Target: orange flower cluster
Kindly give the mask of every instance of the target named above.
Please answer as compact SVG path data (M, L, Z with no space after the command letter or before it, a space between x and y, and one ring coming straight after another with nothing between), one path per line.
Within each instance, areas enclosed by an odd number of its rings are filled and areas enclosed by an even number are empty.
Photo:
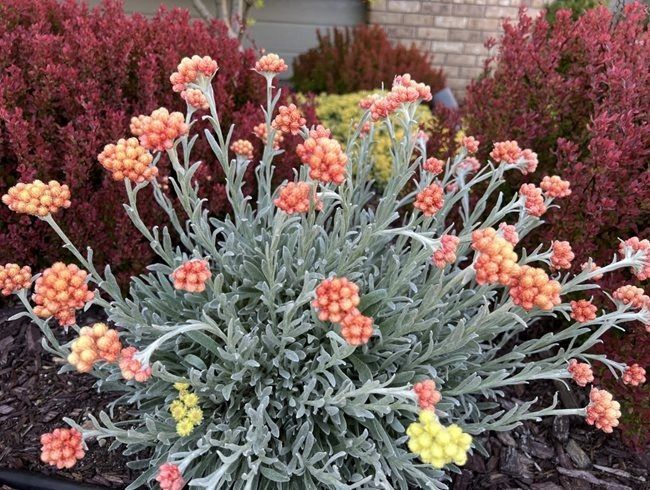
M255 67L255 71L261 74L265 74L274 75L281 73L289 69L284 60L274 53L270 53L263 56L256 62Z
M200 89L192 88L184 90L181 94L181 97L185 100L188 105L196 109L205 110L209 110L209 104L208 100L204 94Z
M637 278L642 281L650 278L650 241L646 239L641 240L637 237L633 237L619 244L619 252L621 256L624 256L627 248L634 252L638 252L640 251L644 252L644 260L642 266L634 269L634 273Z
M442 173L446 164L443 161L433 157L430 157L423 163L422 168L426 171L432 173L433 175L437 175Z
M8 206L11 210L17 213L27 214L43 218L48 215L56 213L60 208L68 208L71 204L70 199L71 195L67 185L62 185L58 182L53 180L47 183L37 180L30 183L19 183L9 189L7 194L2 196L2 202Z
M596 319L597 308L591 301L582 299L580 300L570 302L571 310L570 316L575 320L582 323Z
M245 158L247 160L253 160L254 156L253 151L253 144L248 140L240 139L233 142L230 147L230 150L238 156Z
M182 476L180 469L177 465L170 463L166 463L161 465L156 479L159 483L161 490L181 490L185 486L185 482Z
M422 211L425 216L433 216L444 206L444 189L435 183L427 186L418 193L415 200L414 207Z
M66 468L67 469L72 468L78 460L82 459L85 455L83 444L82 434L75 429L65 429L57 428L53 432L42 434L40 440L42 446L41 451L41 460L45 463L60 469Z
M183 58L177 67L177 71L170 76L170 80L173 86L172 89L176 92L182 92L187 89L187 84L201 84L201 78L211 78L218 69L218 63L209 56L202 56L195 55L190 58L187 57Z
M561 290L561 286L559 282L554 280L550 280L544 270L524 265L520 269L519 274L513 277L510 286L510 295L514 303L529 311L535 307L544 310L550 310L561 303L559 294Z
M570 244L568 241L558 241L556 240L552 242L552 253L550 259L553 269L570 269L572 261L575 257Z
M646 370L638 364L635 363L626 367L623 376L623 383L627 385L636 386L643 385L646 381Z
M361 108L370 109L372 121L375 121L386 118L398 109L401 105L411 103L418 101L430 101L432 98L431 91L429 86L412 80L410 73L395 77L395 78L390 92L384 96L378 94L374 94L363 99L360 103Z
M514 246L519 242L519 236L516 229L515 225L509 225L505 223L500 223L499 228L499 232L503 238Z
M592 272L598 269L599 268L597 264L592 261L591 261L581 264L581 270L584 271L588 271ZM593 280L598 281L602 279L603 278L603 274L598 274L592 278Z
M116 362L122 349L122 345L117 331L109 328L105 323L97 323L90 327L83 327L79 333L79 337L72 343L71 352L67 358L68 362L74 366L78 372L85 373L90 372L96 362L105 361L111 363Z
M363 315L355 308L342 319L341 324L341 334L348 344L355 346L366 344L372 335L373 331L373 319Z
M569 196L571 193L570 184L568 181L562 180L559 176L556 175L552 176L544 176L540 185L541 188L547 196L555 198L560 198Z
M436 389L436 385L434 381L430 379L416 383L413 388L413 390L417 396L418 405L422 410L433 409L438 404L442 397L440 392Z
M26 289L30 287L32 278L31 269L29 266L20 267L19 265L13 263L9 263L4 265L0 265L0 291L2 295L7 296L23 289Z
M206 287L206 282L211 278L212 274L207 260L199 259L193 259L182 264L172 272L171 277L173 281L175 289L182 290L194 293L199 293L205 291Z
M55 317L63 327L72 325L76 322L75 310L83 308L85 304L93 300L94 292L89 290L86 282L87 273L74 264L65 264L58 261L49 268L44 270L42 274L36 281L32 298L35 303L34 313L41 318Z
M594 382L594 377L592 369L590 365L586 363L580 363L575 359L571 359L568 366L567 371L571 374L572 378L579 386L584 387L588 384Z
M437 268L443 268L448 264L452 264L456 262L457 258L456 253L460 240L457 236L445 234L440 237L441 244L441 248L434 252L432 259Z
M188 133L189 127L185 122L183 114L179 112L174 112L170 113L165 107L154 110L149 116L142 115L132 118L130 126L132 134L138 137L141 145L145 148L152 151L164 151L172 148L176 139Z
M496 231L492 228L485 228L487 229L475 230L472 234L472 248L479 253L474 264L476 275L476 282L481 285L486 284L496 284L509 285L513 279L519 272L518 257L513 249L513 245L504 238L498 235Z
M313 179L317 180L323 183L331 183L340 184L345 180L348 158L337 141L331 138L328 130L319 125L315 130L310 131L309 137L301 144L297 145L296 149L296 153L300 158L302 162L310 167L309 176Z
M257 125L253 128L253 132L266 146L268 139L268 133L266 123L262 122ZM276 131L274 134L273 149L279 149L281 143L283 142L284 138L280 131Z
M490 154L492 160L497 163L515 164L522 156L522 151L517 142L508 140L507 141L494 143L494 147Z
M532 184L522 184L519 191L520 196L523 196L525 200L525 207L527 212L532 216L541 217L547 210L542 193L541 189Z
M352 312L360 304L359 288L356 284L343 277L335 277L322 281L316 289L316 299L312 302L312 306L318 311L318 318L322 321L329 321L339 323L343 320L344 316Z
M480 142L475 138L472 136L466 136L462 138L462 145L466 150L468 153L473 154L477 152L478 151Z
M133 137L128 139L121 139L115 144L108 144L98 156L99 163L111 173L114 180L123 180L127 178L134 182L139 183L152 180L157 176L158 172L157 167L151 165L153 157L149 151L140 145L137 138Z
M306 119L302 115L299 109L293 103L288 106L280 106L278 110L278 114L272 122L272 127L284 133L290 133L294 135L298 134L301 127L305 125Z
M151 377L152 371L151 366L143 366L141 362L134 358L138 351L135 347L128 347L123 349L120 354L119 365L122 375L127 380L134 380L138 382L146 382Z
M323 204L318 197L313 186L305 182L291 182L281 187L278 197L274 200L274 204L283 211L288 214L307 213L313 204L315 210L321 211Z
M620 404L614 400L611 394L605 390L594 388L592 387L590 394L590 402L586 409L586 420L589 425L593 425L607 433L613 432L613 428L619 425L619 418L621 417Z
M620 287L613 292L613 298L618 301L635 309L650 308L650 297L646 295L643 289L632 285L625 285Z

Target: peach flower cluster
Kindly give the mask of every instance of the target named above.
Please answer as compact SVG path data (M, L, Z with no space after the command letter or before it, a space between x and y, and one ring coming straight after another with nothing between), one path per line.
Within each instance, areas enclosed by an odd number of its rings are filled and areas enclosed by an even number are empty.
M535 172L539 163L538 159L538 155L530 149L524 149L521 154L522 162L519 167L522 174L525 175Z
M473 154L477 152L478 151L480 142L475 138L472 136L465 136L464 138L463 136L461 143L468 153Z
M185 122L184 115L179 112L174 112L170 113L166 108L162 107L153 111L149 116L141 115L131 119L130 129L133 135L138 137L141 145L145 148L152 151L164 151L172 148L176 139L188 133L189 127Z
M579 300L570 302L571 310L570 316L575 320L582 323L594 320L596 318L597 308L592 302L588 300L581 299Z
M56 213L59 209L70 207L71 203L70 199L71 195L67 185L62 185L58 182L53 180L46 183L36 180L30 183L19 183L9 189L7 194L2 196L2 202L8 206L11 210L17 213L27 214L43 218L48 215Z
M86 326L80 330L78 339L74 340L71 346L71 352L67 358L68 362L74 366L78 372L85 373L90 372L96 362L105 361L111 363L115 362L119 358L122 347L117 330L109 328L105 323L97 323L90 327Z
M139 351L133 346L122 349L119 360L119 365L122 375L125 380L134 380L138 382L146 382L151 377L152 371L151 366L143 366L141 362L134 357Z
M127 178L133 182L139 183L152 180L157 176L158 172L157 167L151 165L153 157L147 149L140 145L137 138L133 137L128 139L121 139L115 144L108 144L98 156L99 163L111 173L114 180L123 180Z
M590 365L586 363L580 363L575 359L571 359L568 366L567 371L571 374L572 378L579 386L584 387L588 384L594 382L594 377L592 369Z
M277 130L281 131L283 133L290 133L294 135L298 134L301 127L305 125L306 120L302 115L299 109L293 103L288 106L280 106L278 110L278 114L272 122L272 127Z
M270 53L263 56L256 62L254 70L261 74L276 75L285 71L289 68L288 67L284 60L274 53Z
M207 260L199 259L192 259L182 264L172 272L171 277L175 289L196 293L204 292L206 288L206 282L211 278L212 274Z
M437 184L433 183L424 188L417 194L414 207L422 211L425 216L433 216L444 206L444 189Z
M519 194L524 197L526 211L532 216L541 217L547 210L543 195L541 189L532 184L528 183L529 184L522 184L519 190Z
M9 263L4 265L0 265L0 293L5 296L15 293L20 290L30 288L32 277L31 268L27 266L20 267L19 265L13 263Z
M334 277L323 281L316 287L315 296L311 306L317 311L319 320L324 321L329 321L340 324L342 337L351 345L358 346L368 342L373 332L373 318L362 315L357 308L360 302L359 287L354 283L343 277Z
M505 223L500 223L499 228L499 232L502 237L514 246L519 242L519 236L516 227L513 225L509 225Z
M544 270L524 265L520 269L519 274L512 278L509 293L514 303L529 311L535 307L543 310L550 310L561 303L560 295L561 287L560 282L550 279Z
M417 397L418 406L423 410L432 409L438 404L442 397L440 392L436 389L436 385L434 381L430 379L416 383L413 388L413 390Z
M317 180L323 183L331 183L340 184L345 180L348 158L337 141L331 138L329 130L319 125L315 130L311 130L308 138L301 144L297 145L296 152L302 163L308 165L310 169L309 176L313 179Z
M184 487L185 483L180 470L177 465L170 463L166 463L160 466L156 480L159 483L161 490L180 490Z
M518 160L522 157L522 150L516 141L506 140L508 141L498 142L494 143L494 147L490 154L492 160L497 163L516 164Z
M42 434L40 438L41 446L41 460L45 463L60 469L68 469L73 467L78 460L82 459L85 455L83 444L82 434L75 429L57 428L53 432Z
M471 172L477 172L481 168L481 164L477 158L473 157L466 157L458 166L458 170L462 171Z
M433 157L430 157L423 163L422 168L426 171L435 175L441 174L444 169L446 163L441 160Z
M634 362L634 364L627 366L623 374L623 383L627 385L636 386L643 385L646 381L646 370L638 364Z
M479 252L474 264L474 268L476 272L476 282L481 285L486 284L496 284L509 285L513 279L519 272L518 257L513 248L513 245L504 238L498 235L496 231L492 228L485 228L487 229L475 230L472 234L472 247L475 251Z
M443 268L448 264L452 264L456 262L457 258L456 253L460 240L457 236L445 234L440 237L441 247L434 252L432 259L437 268Z
M182 92L187 89L187 84L200 84L203 78L211 78L218 69L218 63L209 56L202 56L195 55L190 58L187 57L183 58L177 67L177 71L170 76L173 91L178 92Z
M562 180L559 176L556 175L552 176L544 176L540 185L541 189L543 190L546 196L556 198L561 198L569 196L571 193L570 184L567 180Z
M253 128L253 132L266 146L268 139L268 133L266 123L262 122L257 125ZM273 149L279 149L281 143L283 142L284 138L280 131L276 131L274 134L273 143Z
M592 387L590 394L590 402L586 409L586 420L589 425L593 425L607 433L613 432L613 428L619 425L619 418L621 417L620 404L614 400L611 394L605 390Z
M188 105L196 109L207 110L209 109L209 104L208 100L202 91L202 90L194 88L188 88L181 93L181 97L185 100Z
M72 264L66 264L58 262L43 271L42 275L36 280L32 298L35 303L34 313L41 318L55 317L62 326L73 325L76 321L75 310L83 308L85 304L93 300L95 292L88 290L87 279L87 272Z
M230 150L238 156L245 158L247 160L253 160L254 156L253 149L253 144L248 140L244 139L240 139L233 142L230 147Z
M314 209L321 211L323 203L316 194L315 188L311 185L305 182L291 182L281 187L278 197L274 200L274 204L283 211L288 214L307 213L313 204Z
M615 290L612 295L614 299L626 305L636 309L650 308L650 297L646 295L643 289L632 285L624 285Z
M595 271L599 268L597 264L590 260L590 261L582 263L581 266L581 270L583 271L587 271L591 272ZM603 274L599 274L591 278L595 281L599 281L603 278Z
M372 120L375 121L389 117L394 112L402 105L419 101L430 101L432 98L430 87L423 83L419 83L413 80L409 74L404 74L395 78L390 92L384 96L376 94L363 99L360 103L361 108L370 110Z
M551 245L552 251L550 259L553 269L570 269L572 261L575 257L570 244L568 241L560 241L554 240Z
M650 241L646 239L641 240L637 237L633 237L619 244L619 251L620 255L624 256L627 249L636 252L642 251L644 255L643 265L634 269L634 273L637 278L642 281L650 278Z

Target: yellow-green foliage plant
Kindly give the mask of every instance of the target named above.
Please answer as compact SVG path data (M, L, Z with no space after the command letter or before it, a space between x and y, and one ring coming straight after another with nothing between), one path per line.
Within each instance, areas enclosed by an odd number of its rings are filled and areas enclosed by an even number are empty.
M100 440L110 439L114 450L121 448L138 475L128 488L270 490L443 489L471 452L487 453L476 436L487 431L507 431L524 421L546 416L577 415L608 433L618 424L618 405L604 389L592 388L588 407L580 408L535 407L533 400L519 402L506 412L498 407L506 387L547 379L590 383L590 363L601 362L620 375L627 367L588 350L609 330L636 321L650 322L647 297L632 288L614 293L609 310L597 312L586 294L598 276L626 267L645 274L650 267L648 241L629 239L607 265L588 263L578 275L564 272L573 255L566 242L526 252L516 242L542 223L540 216L570 189L558 176L525 186L509 201L498 190L512 170L527 172L537 163L533 153L512 142L496 143L491 161L481 165L470 157L479 143L467 136L458 154L448 162L429 158L415 118L420 102L431 99L430 88L401 75L387 94L370 100L347 141L347 155L325 127L307 128L296 107L276 107L280 92L273 80L287 65L274 54L260 58L255 70L266 79L265 123L256 131L267 142L261 161L251 162L250 141L231 141L232 128L221 127L211 81L218 66L208 58L184 59L170 80L189 105L185 115L160 109L131 121L132 138L107 145L98 160L127 190L126 212L160 259L132 281L125 296L109 269L96 270L91 251L76 248L54 217L75 204L66 185L39 181L15 185L2 199L12 210L42 219L53 227L80 265L57 263L32 279L30 269L10 263L0 268L1 293L16 294L26 310L15 317L28 316L42 331L45 350L68 363L61 369L96 378L98 391L116 393L117 399L104 411L85 420L65 418L67 425L41 437L43 462L69 469ZM232 213L223 219L209 215L194 176L203 163L192 159L192 148L199 137L206 138L225 174ZM296 132L305 140L295 148L302 165L292 181L271 189L279 131ZM389 134L392 173L381 191L372 186L370 158L375 132L361 137L361 128L371 120ZM148 187L169 224L150 228L138 215L138 202ZM518 335L543 318L558 315L570 320L566 329L521 341ZM92 304L105 308L108 323L79 327L75 312ZM159 158L169 157L174 174L166 181L174 200L155 176ZM254 163L258 186L254 199L242 192L247 168ZM562 300L569 295L585 296L579 304ZM482 189L472 206L468 197L471 189ZM193 122L203 119L208 127L199 134Z

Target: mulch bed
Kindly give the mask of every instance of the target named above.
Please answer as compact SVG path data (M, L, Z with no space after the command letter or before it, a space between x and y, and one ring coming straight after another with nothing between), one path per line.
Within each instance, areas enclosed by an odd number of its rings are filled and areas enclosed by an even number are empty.
M25 319L13 322L6 320L19 309L10 307L0 310L0 468L23 469L114 489L124 488L135 476L126 466L127 460L118 451L108 452L108 444L90 443L90 452L70 471L56 471L40 462L40 435L64 424L61 420L65 415L82 423L87 412L97 414L112 400L111 396L100 394L93 388L93 377L72 374L57 375L61 360L55 360L40 347L40 330ZM460 474L454 475L453 489L516 489L553 490L564 489L579 490L597 488L618 490L650 488L650 452L636 454L624 446L617 431L611 435L606 435L586 425L580 418L545 419L542 423L529 422L508 433L493 433L480 438L491 453L488 459L474 453ZM547 381L526 387L514 387L501 402L505 409L511 408L517 400L539 396L541 406L549 404L552 394L558 387ZM586 405L583 393L574 394L564 391L562 400L565 405ZM87 323L98 320L91 314L82 320Z

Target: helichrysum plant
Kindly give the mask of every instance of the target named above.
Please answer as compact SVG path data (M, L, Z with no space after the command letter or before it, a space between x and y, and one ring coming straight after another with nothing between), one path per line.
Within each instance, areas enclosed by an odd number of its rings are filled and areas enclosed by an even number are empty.
M43 333L46 350L69 363L62 369L96 377L98 389L121 394L109 408L86 422L64 419L69 426L42 436L42 460L67 469L92 449L94 439L113 439L112 449L122 446L140 475L128 488L285 489L375 489L444 488L450 471L466 462L471 451L486 452L475 435L488 431L507 431L524 421L546 416L579 415L606 433L617 427L620 407L608 392L592 386L589 405L580 409L536 408L532 399L505 411L498 407L506 387L543 379L564 379L583 387L592 382L591 363L603 363L632 387L645 381L645 371L588 352L608 330L636 321L650 323L650 300L641 289L624 285L611 295L612 306L599 312L587 293L599 278L615 269L630 268L640 277L649 276L650 242L633 238L621 243L609 264L586 263L576 276L565 272L574 258L570 243L559 240L530 252L517 246L558 199L570 193L570 184L555 176L524 185L510 201L497 191L510 171L533 172L537 155L512 141L495 143L490 162L482 164L472 155L481 143L467 135L456 157L446 162L428 156L415 117L419 104L432 98L429 88L405 75L396 77L391 90L363 100L365 111L344 149L324 126L307 128L296 106L276 107L279 95L273 80L287 65L277 55L267 54L254 67L266 80L265 123L255 131L267 141L262 160L251 163L248 140L231 141L232 128L221 128L211 82L218 65L206 56L184 59L170 81L188 104L186 115L161 109L132 119L133 138L108 143L98 160L116 179L124 181L128 197L125 211L160 258L143 276L134 277L125 297L108 267L101 273L93 266L92 251L80 252L57 224L55 216L70 204L67 188L55 182L19 184L2 199L11 209L49 222L80 265L57 263L32 279L30 268L10 263L0 268L2 294L16 294ZM197 192L196 172L202 164L190 157L198 137L205 136L225 172L232 213L223 220L210 216ZM301 134L303 142L294 150L303 165L292 180L272 190L273 161L282 132ZM372 185L369 153L377 125L391 137L391 175L381 192ZM168 224L150 228L140 219L137 195L148 185ZM520 342L518 336L539 319L560 315L569 321L565 330ZM94 303L106 309L108 323L78 326L76 313ZM257 197L247 199L242 192L245 170L256 164ZM166 154L176 174L163 187L156 177L156 163ZM202 135L192 133L193 123L200 118L211 125ZM113 420L113 407L125 406L129 416Z

